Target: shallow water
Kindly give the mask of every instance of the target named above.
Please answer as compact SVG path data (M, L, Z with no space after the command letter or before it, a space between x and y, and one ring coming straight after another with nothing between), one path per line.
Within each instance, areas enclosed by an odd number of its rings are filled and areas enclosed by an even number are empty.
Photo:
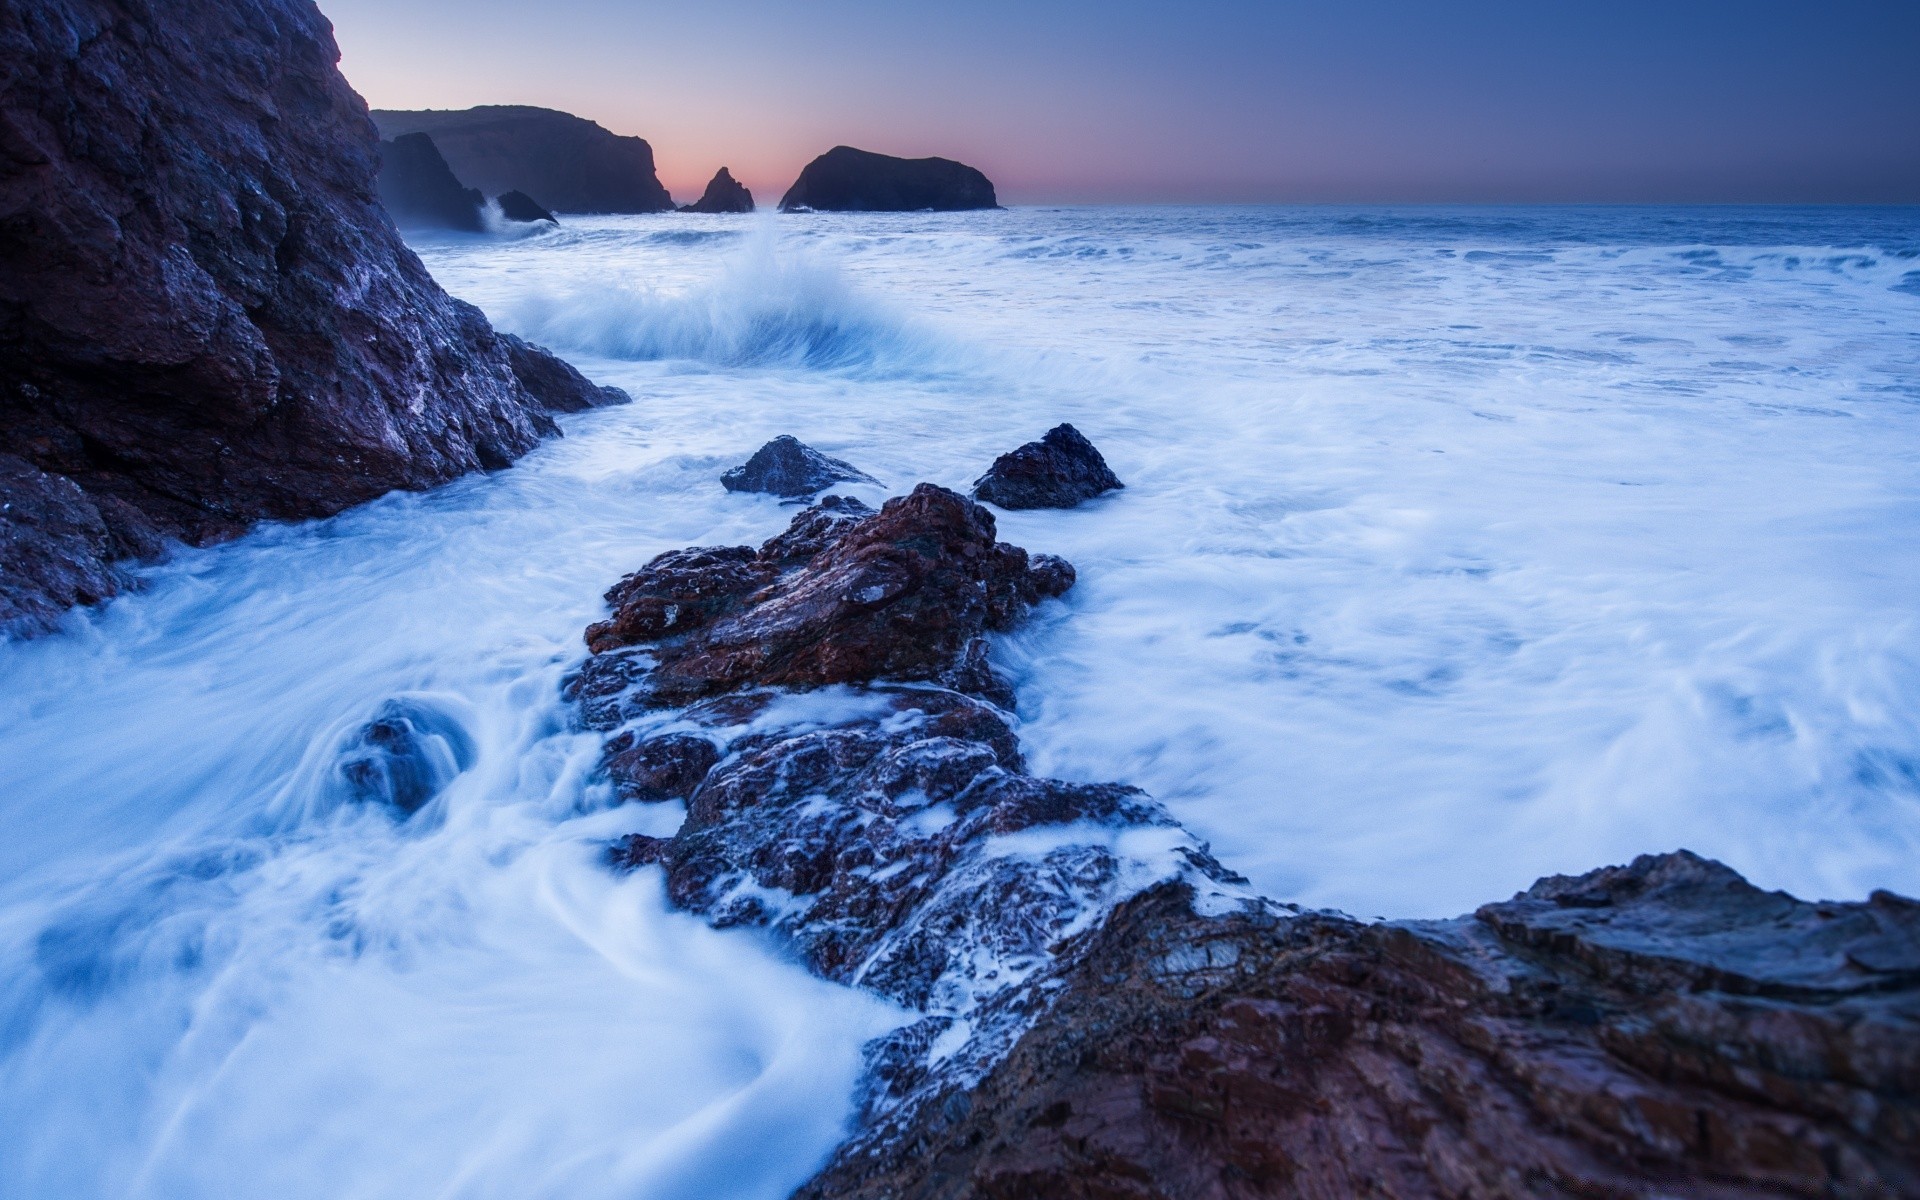
M1074 512L1004 514L1003 537L1075 561L1081 586L999 650L1019 679L1025 744L1036 771L1143 785L1268 894L1372 915L1448 915L1560 872L1684 845L1803 896L1920 889L1920 214L1912 210L1028 210L940 216L578 218L539 238L435 241L419 248L445 286L636 396L633 406L583 415L513 470L194 553L149 571L147 590L0 655L0 1119L0 1193L82 1196L782 1196L830 1148L848 1108L861 1042L895 1018L860 996L813 981L747 934L720 935L665 910L651 874L615 881L596 862L616 832L671 829L678 812L610 808L556 692L606 584L663 548L765 538L791 511L718 488L716 475L774 433L792 433L902 490L923 479L963 488L996 454L1069 419L1100 445L1129 488ZM336 764L350 733L395 698L433 715L466 767L404 826L349 800Z

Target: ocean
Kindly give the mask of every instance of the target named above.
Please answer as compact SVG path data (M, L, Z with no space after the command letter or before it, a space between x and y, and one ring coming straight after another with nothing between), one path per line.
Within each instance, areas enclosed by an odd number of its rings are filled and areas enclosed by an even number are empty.
M1022 744L1036 773L1141 785L1270 897L1372 917L1450 916L1560 873L1685 846L1806 898L1920 889L1920 209L1286 208L1028 208L967 214L576 218L534 236L422 240L415 248L445 287L635 400L580 416L512 469L176 556L143 572L144 590L70 619L59 636L0 647L0 1120L0 1194L56 1197L783 1197L831 1150L851 1109L862 1044L902 1018L870 997L815 980L756 933L715 931L667 908L654 871L614 878L600 856L615 835L672 830L678 806L615 806L560 691L607 586L663 549L762 541L794 510L720 488L719 473L787 432L883 481L844 490L874 502L923 480L963 489L998 455L1066 420L1095 441L1128 487L1076 510L998 514L1002 539L1075 562L1080 586L995 647L1018 687ZM352 732L394 699L438 714L456 775L433 805L405 824L348 800L337 757Z

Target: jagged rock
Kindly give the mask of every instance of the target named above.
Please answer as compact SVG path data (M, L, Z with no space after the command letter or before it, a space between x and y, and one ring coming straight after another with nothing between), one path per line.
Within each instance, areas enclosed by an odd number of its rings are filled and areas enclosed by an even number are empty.
M358 802L386 804L404 818L421 809L472 763L476 752L471 740L457 722L423 705L398 700L385 703L375 717L359 730L342 754L338 769L352 799Z
M119 585L112 559L158 549L168 537L200 543L236 534L258 519L324 516L398 488L424 488L474 469L505 466L555 427L548 410L602 402L608 396L558 364L543 377L565 384L559 394L534 390L479 311L444 294L401 240L375 191L378 144L362 103L340 76L331 28L308 0L215 0L180 8L117 0L0 0L0 270L0 444L38 471L78 486L107 530L103 542L77 505L60 523L60 564L37 557L51 524L27 530L24 506L0 514L10 554L35 559L6 577L16 629L46 625L45 613ZM66 489L15 474L12 481L68 507Z
M690 213L731 214L750 213L754 211L754 202L750 191L734 179L727 168L722 167L708 184L701 198L692 204L682 206L679 211Z
M454 174L428 135L414 132L380 143L380 166L377 182L380 199L400 229L443 229L477 233L485 230L482 214L484 198L478 190L465 187Z
M1196 912L1183 885L1159 886L1132 899L1060 953L1042 985L1053 999L1007 1055L977 1083L944 1089L903 1116L865 1129L797 1197L803 1200L948 1200L1016 1196L1237 1197L1349 1196L1908 1196L1920 1194L1920 905L1880 893L1865 904L1808 904L1751 887L1726 867L1680 852L1540 885L1458 921L1367 924L1338 916L1253 909L1213 916Z
M1036 441L1000 456L974 484L974 497L1007 509L1070 508L1089 498L1126 486L1112 473L1100 452L1070 424L1060 424Z
M646 708L685 703L747 686L813 687L878 680L935 680L965 662L971 643L989 630L1008 629L1030 605L1065 591L1074 582L1070 565L996 541L993 517L982 507L948 490L924 483L871 515L844 499L800 513L786 533L760 547L699 548L663 554L606 593L613 616L587 629L590 656L575 686L597 720L618 720L609 703ZM644 645L644 656L620 652Z
M762 446L747 462L724 473L720 481L728 491L759 492L788 497L805 497L813 495L838 482L877 483L874 479L843 461L820 453L789 435L780 435Z
M127 556L128 548L116 547L105 521L85 492L68 479L47 474L13 455L0 454L0 636L28 634L51 628L65 608L97 602L119 590L126 581L111 561Z
M602 763L615 783L622 801L653 802L687 799L721 757L711 739L685 734L671 734L638 740L629 732L607 743Z
M558 224L557 217L524 192L513 189L498 196L495 201L506 219L524 223L543 222Z
M591 408L628 402L628 394L620 388L593 384L570 364L541 348L510 334L496 333L496 338L505 353L509 369L528 393L541 398L548 409L555 412L578 412Z
M615 135L594 122L564 112L531 106L507 105L454 110L375 110L372 115L384 138L419 132L430 134L458 178L492 196L517 190L539 198L554 211L565 213L653 213L673 210L671 198L658 181L651 146L642 138Z
M903 159L840 145L811 161L779 203L781 211L856 211L865 212L990 209L998 207L993 185L978 169L944 158Z

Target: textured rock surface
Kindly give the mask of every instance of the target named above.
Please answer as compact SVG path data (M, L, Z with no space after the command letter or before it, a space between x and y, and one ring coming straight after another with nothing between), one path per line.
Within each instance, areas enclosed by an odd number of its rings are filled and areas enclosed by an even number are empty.
M1069 508L1105 492L1125 487L1109 468L1100 452L1070 424L1061 424L1039 439L999 457L973 487L974 497L1007 509Z
M1074 581L1070 565L996 541L993 518L984 508L952 492L924 483L875 513L855 501L834 497L798 515L787 532L760 547L699 548L663 554L606 593L614 614L586 631L592 655L583 668L577 689L594 715L616 701L624 711L684 703L750 685L802 688L874 681L963 681L970 689L1002 694L974 644L986 631L1007 629L1035 602L1064 593Z
M760 492L789 497L811 496L838 482L878 482L848 463L820 453L789 435L780 435L762 446L747 462L724 473L721 482L728 491Z
M13 472L7 487L30 490L67 514L7 530L7 553L17 558L52 537L78 557L9 573L0 623L19 631L46 626L46 613L117 583L110 559L155 550L166 536L198 542L234 534L256 519L323 516L397 488L427 487L473 469L506 465L555 427L546 410L601 402L607 395L538 350L542 371L514 370L507 346L476 309L445 296L400 239L376 194L377 141L363 104L339 74L331 29L308 0L215 0L185 8L133 0L0 0L0 405L0 448L79 489L106 530L103 540L70 491Z
M427 134L408 134L380 144L380 167L377 183L381 201L401 229L443 229L478 233L485 229L481 213L485 197L476 189L467 188L458 180Z
M992 183L977 169L943 158L905 159L839 146L811 161L779 203L781 211L952 211L998 207Z
M644 213L669 211L675 206L658 180L651 146L642 138L616 135L589 120L558 111L530 106L483 106L462 110L375 110L372 115L384 138L421 131L430 134L459 179L491 196L517 190L536 197L553 211L563 213Z
M750 191L734 179L727 168L722 167L709 183L700 199L692 204L682 206L681 212L722 214L727 213L750 213L754 211L754 202Z
M542 222L557 224L557 217L524 192L514 190L499 195L496 200L502 214L506 219L525 223Z
M1044 982L1053 999L1005 1058L975 1085L951 1088L854 1139L801 1198L1168 1197L1912 1196L1920 1193L1920 905L1883 894L1864 904L1812 905L1753 888L1725 867L1680 852L1538 885L1514 900L1452 922L1364 924L1340 916L1257 910L1198 916L1178 885L1144 892L1061 953Z

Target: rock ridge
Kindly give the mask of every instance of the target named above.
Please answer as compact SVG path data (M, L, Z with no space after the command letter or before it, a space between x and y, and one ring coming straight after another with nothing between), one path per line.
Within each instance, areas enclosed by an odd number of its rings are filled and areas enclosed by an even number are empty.
M412 133L429 133L455 174L465 183L493 196L518 190L536 198L547 208L558 213L647 213L671 211L675 205L658 180L651 144L641 138L614 134L591 120L556 110L524 105L489 105L460 110L374 110L371 115L386 139Z
M1261 899L1137 788L1042 779L1027 773L1009 712L1012 696L988 665L984 631L1008 628L1060 585L1022 590L1030 576L1071 572L996 542L986 509L924 484L880 510L830 496L759 548L705 548L663 555L608 593L615 615L588 632L593 652L576 685L587 724L610 734L603 766L622 798L687 805L673 837L628 836L609 851L618 869L660 868L670 901L719 925L767 927L819 975L871 989L910 1010L906 1024L868 1047L868 1074L850 1139L796 1196L811 1200L1353 1196L1881 1196L1920 1195L1920 905L1882 892L1863 903L1811 904L1755 888L1726 867L1682 851L1539 884L1454 921L1365 922ZM896 624L860 612L870 580L874 603L907 605ZM897 588L893 554L911 551L920 589ZM788 648L745 652L749 627Z

